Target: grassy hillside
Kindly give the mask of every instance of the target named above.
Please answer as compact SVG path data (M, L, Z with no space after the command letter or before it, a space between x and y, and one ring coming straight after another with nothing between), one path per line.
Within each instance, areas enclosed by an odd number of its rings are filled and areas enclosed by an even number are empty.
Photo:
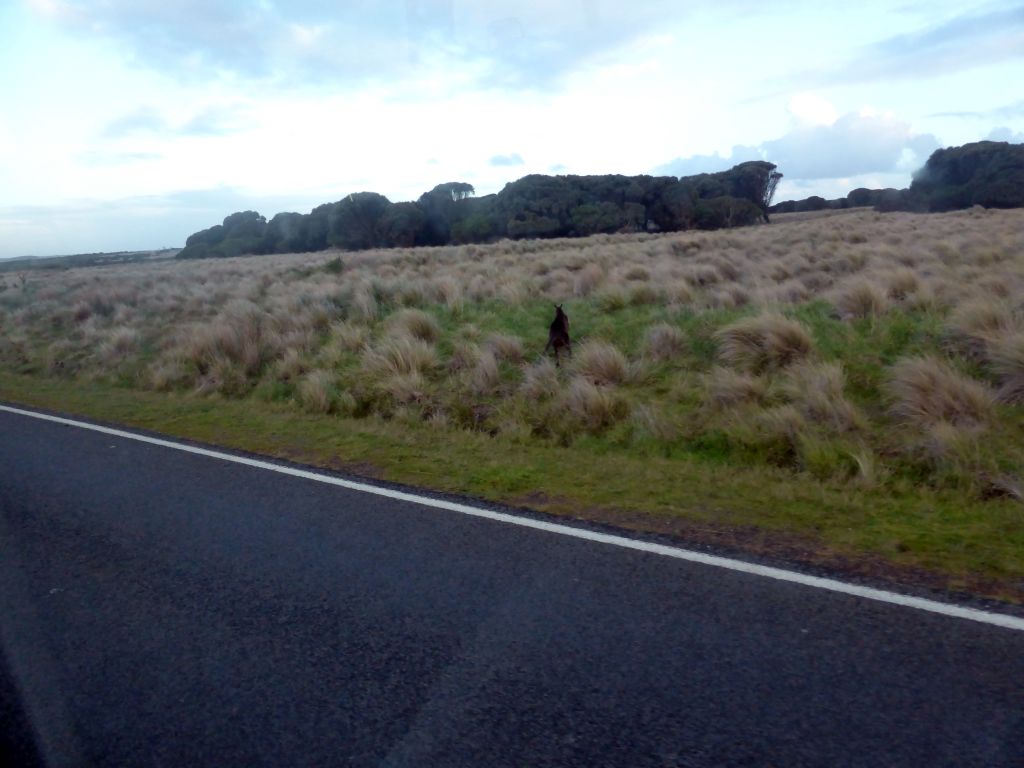
M129 251L105 253L95 253L45 257L26 256L0 260L0 273L22 273L34 270L59 270L80 267L111 266L145 261L174 258L180 250L172 248L148 251Z
M972 211L926 216L858 211L722 232L616 236L436 248L291 255L197 263L163 262L0 279L0 395L319 463L362 464L385 477L727 543L779 549L806 560L858 559L874 568L915 568L940 573L944 584L1021 599L1024 585L1024 211ZM564 302L574 340L574 358L558 368L541 355L555 302Z

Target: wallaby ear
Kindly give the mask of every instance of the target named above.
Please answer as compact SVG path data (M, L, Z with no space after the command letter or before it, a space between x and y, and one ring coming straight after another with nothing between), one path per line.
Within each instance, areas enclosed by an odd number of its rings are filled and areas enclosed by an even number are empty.
M557 308L555 309L562 309L562 304L558 304L554 306Z

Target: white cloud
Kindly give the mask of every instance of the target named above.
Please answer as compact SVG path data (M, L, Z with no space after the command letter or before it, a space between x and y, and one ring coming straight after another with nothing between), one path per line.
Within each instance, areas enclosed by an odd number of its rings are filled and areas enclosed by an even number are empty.
M753 160L761 160L765 159L759 148L739 145L732 148L729 154L723 155L717 152L707 155L696 155L684 158L679 158L655 168L650 172L655 175L689 176L726 170L742 162Z
M939 144L936 138L930 134L914 134L908 124L890 116L865 116L855 113L847 113L830 125L800 126L780 138L762 143L760 147L768 160L777 164L785 175L803 179L833 178L870 173L883 173L902 170L901 165L920 165Z
M816 125L829 126L835 123L840 115L834 105L825 99L813 93L801 93L793 96L787 104L787 111L796 118L799 123L809 125Z
M492 166L499 167L516 166L524 164L523 158L517 153L513 153L506 155L496 155L491 157L488 162Z
M872 173L848 177L829 179L783 179L780 183L773 200L777 203L787 200L799 200L815 195L828 199L844 198L850 191L860 188L874 189L895 188L906 188L910 182L910 175L901 173Z
M805 72L799 76L800 81L831 84L886 81L897 79L923 80L1024 57L1024 7L1017 3L993 4L961 10L953 16L943 19L939 16L926 27L901 32L863 47L845 61L814 72Z
M1024 131L1013 131L1010 127L1003 126L993 129L986 138L993 141L1016 143L1024 143Z
M787 179L839 179L868 174L909 173L924 164L928 156L940 144L932 134L914 134L909 124L898 119L890 113L880 114L872 112L848 113L831 120L831 104L815 97L790 100L789 111L800 120L790 131L778 138L753 146L736 146L727 157L717 153L679 158L655 169L653 173L666 173L679 176L724 170L742 161L762 159L775 163Z

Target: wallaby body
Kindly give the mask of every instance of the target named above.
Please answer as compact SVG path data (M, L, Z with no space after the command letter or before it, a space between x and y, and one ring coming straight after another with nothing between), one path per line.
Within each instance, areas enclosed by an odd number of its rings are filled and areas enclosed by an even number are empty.
M564 312L561 305L556 305L556 314L554 319L550 326L548 341L544 351L545 355L550 348L554 349L556 360L556 366L560 366L560 350L565 347L570 357L572 356L571 343L569 332L569 318Z

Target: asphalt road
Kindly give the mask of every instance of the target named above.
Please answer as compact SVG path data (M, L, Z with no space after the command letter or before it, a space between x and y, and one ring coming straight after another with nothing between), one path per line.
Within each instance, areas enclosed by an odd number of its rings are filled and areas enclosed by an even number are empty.
M1024 632L944 616L403 502L0 411L0 711L6 756L18 763L62 765L645 766L1024 766Z

